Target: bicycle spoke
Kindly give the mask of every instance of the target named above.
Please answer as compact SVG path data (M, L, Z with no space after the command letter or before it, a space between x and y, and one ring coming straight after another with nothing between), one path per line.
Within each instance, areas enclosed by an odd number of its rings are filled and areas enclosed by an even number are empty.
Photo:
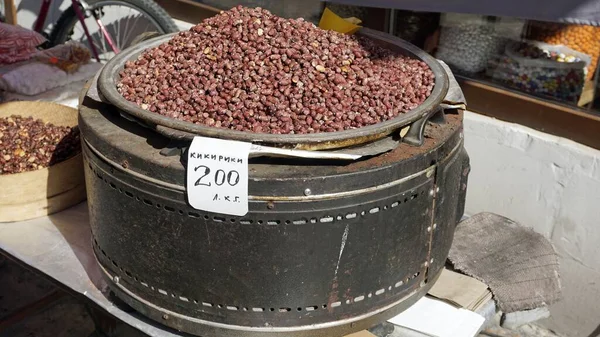
M162 32L162 30L155 21L145 13L131 7L118 4L120 5L108 5L97 8L92 8L93 14L98 14L98 22L94 15L87 18L83 22L77 21L71 34L69 39L82 42L86 41L90 48L95 47L102 62L110 58L115 55L115 51L109 42L111 39L114 46L117 50L122 50L128 48L138 33L143 33L153 31ZM87 41L85 33L82 24L89 28L90 41ZM109 34L110 40L105 34ZM103 33L103 28L106 33Z
M129 27L129 21L130 17L133 17L131 8L127 8L128 10L128 15L122 16L124 17L118 20L117 20L119 27L121 26L121 21L124 20L126 21L125 28L124 32L127 32ZM124 49L127 42L126 38L121 37L120 27L117 39L118 38L120 42L119 41L118 46L119 50L120 50Z
M127 33L127 35L125 39L124 38L124 42L129 42L129 38L131 33L135 28L138 21L140 17L141 16L137 16L131 31Z
M125 32L129 31L128 30L129 24L129 19L130 15L128 15L123 18L126 18ZM125 38L124 40L123 38L123 44L127 43L126 42ZM131 13L131 7L129 10L129 13Z
M99 22L100 22L100 16L98 12L95 12L93 16L94 21L98 27L98 29L96 33L100 37L99 39L102 44L102 49L104 53L108 50L107 45L107 43L105 35L104 35ZM93 39L93 35L90 31L90 34Z
M90 45L93 44L95 47L99 55L98 54L99 58L105 51L105 49L102 44L99 43L98 39L96 39L92 37Z
M148 22L143 30L143 33L148 32L150 27L150 25Z
M109 51L108 45L105 36L100 31L98 35L101 36L102 45L102 49L103 53L108 53Z
M79 37L78 40L79 43L86 44L90 46L90 50L91 52L91 47L93 43L93 41L89 41L86 36L83 30L83 29L78 26L76 26L73 30L74 35L77 30L77 33L79 34L75 35ZM97 48L98 50L98 45Z
M115 42L120 51L122 47L120 41L120 29L121 19L117 19L119 20L116 20L116 29L117 33L116 36L116 40Z

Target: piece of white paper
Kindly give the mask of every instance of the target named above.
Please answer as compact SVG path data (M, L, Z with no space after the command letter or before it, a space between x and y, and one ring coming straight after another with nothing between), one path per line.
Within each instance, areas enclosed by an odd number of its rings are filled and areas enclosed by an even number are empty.
M191 145L188 150L187 173L187 182L186 186L188 201L191 206L196 209L211 212L230 215L243 216L248 213L248 161L251 143L233 141L203 137L194 137Z
M485 320L484 318L476 313L463 309L459 309L442 301L425 296L412 306L400 314L388 320L388 322L434 337L473 337L478 334Z
M289 149L284 149L269 147L253 144L250 151L250 157L257 157L261 156L276 157L301 158L316 159L326 159L349 160L355 160L361 158L361 155L349 154L335 152L319 151L312 151Z

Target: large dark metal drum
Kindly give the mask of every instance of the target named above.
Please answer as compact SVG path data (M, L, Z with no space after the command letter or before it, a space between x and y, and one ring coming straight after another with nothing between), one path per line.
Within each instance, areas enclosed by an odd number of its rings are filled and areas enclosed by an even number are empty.
M352 162L271 158L251 159L249 167L249 213L240 217L200 211L189 206L186 197L184 156L164 149L174 145L169 136L194 131L177 129L177 125L169 125L170 132L159 132L160 120L151 121L140 115L86 98L80 106L80 121L94 252L111 287L120 298L144 315L178 330L207 337L220 336L286 336L336 337L367 328L404 310L425 294L435 281L444 265L451 244L455 226L462 215L469 164L463 145L461 111L447 111L445 123L420 123L415 119L407 120L416 131L424 128L425 139L421 147L402 143L392 151ZM436 80L443 88L417 117L428 116L437 111L448 85L446 75L437 71ZM395 124L382 132L371 130L380 138L402 126ZM366 139L349 134L349 138L328 140L335 141Z
M96 109L83 105L80 115L94 251L115 293L141 313L176 329L204 336L263 336L267 333L280 336L338 336L368 327L401 311L425 294L443 266L451 243L455 225L462 214L469 160L462 146L462 115L449 115L447 125L428 125L426 142L421 148L403 144L390 153L348 165L295 162L258 162L250 165L250 212L242 218L201 212L188 206L184 192L185 171L179 157L166 157L159 154L167 139L124 119L109 109Z

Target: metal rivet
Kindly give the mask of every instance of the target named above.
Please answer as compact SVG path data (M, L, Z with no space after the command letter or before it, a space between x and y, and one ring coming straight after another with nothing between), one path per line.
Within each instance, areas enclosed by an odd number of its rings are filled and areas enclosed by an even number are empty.
M115 283L119 283L120 279L118 276L114 276L113 280Z
M434 231L437 227L437 224L434 224L433 227Z
M431 227L427 227L427 232L431 232L432 227L431 229Z
M170 317L166 314L165 314L161 317L165 320L168 320L169 318Z
M312 194L312 191L308 188L307 187L304 191L304 193L307 197L308 196Z

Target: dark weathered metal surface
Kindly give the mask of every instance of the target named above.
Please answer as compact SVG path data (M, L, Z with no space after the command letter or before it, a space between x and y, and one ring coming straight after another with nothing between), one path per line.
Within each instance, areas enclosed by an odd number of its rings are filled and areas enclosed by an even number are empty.
M348 189L359 189L399 179L406 176L405 172L415 172L446 156L461 141L459 135L462 128L462 114L447 114L448 123L444 125L430 124L426 130L424 144L420 147L414 147L404 143L387 153L367 160L362 160L351 163L343 162L316 163L312 161L278 159L274 160L262 159L253 159L249 168L252 178L248 184L252 195L267 199L271 196L304 196L304 188L310 188L314 195L328 192L338 192ZM149 129L140 127L136 124L120 118L117 110L107 106L99 107L93 103L86 105L92 100L86 100L82 106L79 126L87 141L92 144L97 151L111 160L117 169L126 169L133 173L153 178L176 191L184 191L185 173L179 156L167 157L160 154L160 150L169 145L171 141L167 138L157 135ZM302 186L285 189L290 176L302 182ZM403 170L395 170L389 166L402 160ZM360 179L361 172L365 169L369 169L369 179ZM270 180L268 185L259 183L266 179ZM327 181L321 178L328 175Z
M430 112L427 116L411 124L407 134L404 138L403 141L411 145L416 146L421 146L424 142L424 134L425 128L428 122L435 122L441 124L445 123L444 110L440 107L438 110Z
M178 332L137 313L127 306L121 305L115 296L109 295L110 291L101 275L101 270L93 255L88 215L88 207L85 202L74 207L50 216L22 222L0 224L0 254L4 254L58 285L97 309L92 311L92 317L101 312L103 317L99 320L94 319L97 329L104 333L103 337L131 337L135 336L172 337L191 336L187 334ZM379 337L422 337L397 326L389 328L389 324L384 323L385 329L375 328L369 330ZM493 300L488 302L489 309L477 312L487 318L488 322L492 322L495 313ZM370 321L361 321L367 326L374 322L383 320L387 317L373 315ZM382 313L386 315L393 314L392 310ZM117 320L112 322L104 313ZM401 311L404 305L396 308ZM411 303L405 300L404 304L408 305ZM393 328L394 334L388 334ZM313 336L307 331L306 336ZM424 286L423 291L428 289ZM162 316L157 319L162 320Z
M382 45L398 52L420 59L429 65L435 76L435 86L430 96L418 107L391 120L373 125L353 130L305 135L278 135L244 132L199 125L178 120L142 109L135 104L124 99L117 91L116 84L119 78L119 73L127 60L134 59L145 50L159 45L169 40L174 34L163 36L143 42L122 52L106 64L98 79L98 89L103 97L122 111L135 118L142 124L170 138L191 140L196 135L244 141L286 147L310 150L316 150L340 148L356 145L380 139L403 127L428 116L440 106L449 89L449 80L446 71L438 61L428 54L409 43L391 35L364 28L359 33L378 42Z
M433 170L424 170L405 180L389 181L393 186L347 191L358 195L323 198L318 194L292 201L285 195L274 195L271 199L251 202L249 214L241 218L201 212L188 207L182 191L166 198L165 188L132 177L99 159L90 146L85 145L91 219L98 259L110 273L119 276L123 286L152 303L175 312L181 312L206 321L252 327L264 325L286 327L341 321L392 304L420 287L427 253L427 227L431 218L422 212L432 203L428 192L433 188ZM288 189L299 187L300 182L290 181Z
M443 259L451 242L461 196L456 188L439 188L460 180L463 170L462 115L449 115L447 124L427 126L425 142L420 148L402 144L389 153L350 164L334 162L325 163L286 159L250 161L250 211L244 218L198 211L188 206L184 190L185 170L178 156L164 156L159 153L171 140L118 116L119 112L107 107L98 110L87 107L85 100L80 109L80 128L82 133L91 222L95 253L114 290L127 302L142 313L171 327L203 336L339 336L365 328L397 313L422 296L434 280L441 268L439 264L430 265L431 257ZM431 233L434 221L448 230Z

